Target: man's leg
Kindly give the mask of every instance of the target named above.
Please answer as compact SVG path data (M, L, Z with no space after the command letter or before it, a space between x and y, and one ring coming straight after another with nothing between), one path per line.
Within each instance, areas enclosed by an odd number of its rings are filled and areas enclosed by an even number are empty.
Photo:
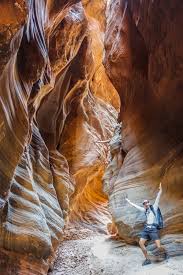
M161 244L160 239L156 239L158 240L155 240L155 243L158 249L160 249L162 247Z
M155 243L159 251L160 255L163 254L164 255L166 259L168 259L168 255L166 250L161 244L161 243L160 239L156 239L158 240L155 240Z
M147 251L145 245L145 244L147 240L148 239L140 238L139 244L142 251L146 259L148 259L148 256Z
M140 238L139 244L142 251L146 259L145 260L142 264L144 266L150 264L151 264L151 260L149 259L147 251L145 245L145 243L147 240L148 239Z

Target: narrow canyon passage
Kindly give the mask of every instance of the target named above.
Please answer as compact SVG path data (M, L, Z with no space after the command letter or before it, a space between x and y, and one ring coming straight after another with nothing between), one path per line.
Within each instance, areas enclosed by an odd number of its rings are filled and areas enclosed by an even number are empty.
M64 239L57 252L57 257L52 272L47 273L50 275L113 275L111 274L120 275L160 275L158 274L167 275L181 275L183 268L183 257L172 258L167 262L161 261L163 259L152 257L153 263L150 267L142 267L141 263L142 259L142 255L140 249L137 247L127 245L118 238L109 235L97 233L88 229L80 227L81 228L73 228L67 229L63 235Z
M46 275L51 268L50 274L76 275L99 274L113 275L154 274L181 275L183 268L183 90L183 0L0 0L0 198L0 275ZM153 242L147 242L147 249L153 261L150 266L142 268L143 256L138 246L140 233L146 221L145 210L138 207L153 204L156 198L160 182L162 183L162 191L159 205L163 216L164 225L160 233L161 243L171 257L168 262L153 262L158 250ZM148 224L157 227L157 218L156 213ZM138 208L132 208L134 202Z

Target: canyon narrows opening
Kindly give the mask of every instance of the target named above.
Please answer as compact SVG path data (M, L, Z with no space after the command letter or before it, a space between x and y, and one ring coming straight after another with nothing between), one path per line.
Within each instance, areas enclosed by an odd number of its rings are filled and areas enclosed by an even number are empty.
M44 275L48 273L54 275L99 275L167 274L180 275L183 271L183 121L183 40L182 36L183 16L183 0L11 0L0 0L0 7L0 201L0 275ZM161 241L171 258L166 262L157 256L157 249L153 242L148 242L147 248L153 263L147 267L142 267L143 256L138 246L139 235L145 221L145 216L127 204L126 197L140 206L146 197L152 204L155 199L160 181L163 189L160 205L164 220L164 227L161 231Z

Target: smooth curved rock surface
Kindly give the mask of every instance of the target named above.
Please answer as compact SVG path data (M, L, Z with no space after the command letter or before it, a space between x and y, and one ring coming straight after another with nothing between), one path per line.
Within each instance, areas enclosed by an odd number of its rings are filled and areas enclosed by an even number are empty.
M183 253L183 234L182 227L183 223L182 204L183 193L182 182L183 171L182 166L183 161L182 156L183 144L182 119L183 95L182 97L183 69L182 63L183 55L183 41L181 37L183 20L182 14L183 10L183 1L122 1L116 0L109 2L107 14L107 26L105 36L105 55L104 62L108 76L119 93L121 104L120 119L123 123L122 134L122 149L127 153L115 182L113 191L109 198L110 209L119 232L120 236L130 243L135 243L138 239L138 235L145 217L140 215L138 211L134 209L125 202L124 197L128 196L130 200L140 204L147 197L153 202L157 193L159 182L162 181L163 193L160 205L165 219L165 227L162 231L162 241L168 249L170 255L178 255Z
M54 54L52 62L55 74L60 70L56 78L56 84L52 92L44 98L37 113L39 127L49 150L58 150L61 155L67 160L75 189L70 202L70 208L69 221L73 223L84 223L89 227L93 222L97 228L102 227L102 230L106 230L106 225L110 218L107 208L107 199L102 190L101 180L108 156L108 143L104 142L112 136L119 106L119 99L117 94L106 74L102 63L103 45L103 39L102 41L104 20L100 21L101 16L96 17L93 9L89 9L89 3L83 2L83 7L87 9L85 18L81 4L74 5L66 17L62 25L58 27L59 33L51 38L51 47L50 54L57 52L58 55L56 63ZM100 1L101 5L98 6L99 13L104 17L105 7L103 1ZM74 9L80 11L79 16L74 17L73 13ZM65 48L65 41L71 43L69 48ZM57 47L64 49L66 51L57 51ZM69 42L69 37L73 39ZM57 43L53 42L56 38ZM69 35L73 32L73 36Z
M3 12L0 21L0 95L0 178L0 263L3 274L46 274L53 261L56 250L62 238L62 230L66 220L75 225L93 226L103 231L107 231L107 223L112 233L115 222L120 236L130 243L136 243L139 231L144 218L123 202L126 195L139 204L145 197L154 200L160 179L163 184L163 194L161 204L165 219L165 228L162 232L162 239L172 256L183 252L182 177L183 126L181 118L182 114L182 55L183 43L181 38L182 14L183 7L180 0L170 1L118 1L108 1L107 26L105 17L106 1L50 0L13 1L1 1L0 7ZM122 136L115 130L117 118L122 122ZM102 62L105 45L104 66ZM110 213L107 208L108 196ZM118 115L121 100L121 111Z
M56 249L62 238L62 230L66 219L73 223L84 223L88 225L94 223L96 227L106 231L106 224L111 218L107 209L107 196L103 193L101 180L108 157L108 141L112 137L120 102L115 89L108 78L102 63L103 45L103 38L105 22L105 1L101 0L90 9L90 3L75 0L61 1L39 1L33 0L27 1L19 0L0 3L0 7L6 15L0 18L0 28L2 35L0 39L0 58L0 68L1 72L0 83L0 126L1 130L0 147L0 174L1 178L0 189L0 265L2 274L46 274L53 261Z

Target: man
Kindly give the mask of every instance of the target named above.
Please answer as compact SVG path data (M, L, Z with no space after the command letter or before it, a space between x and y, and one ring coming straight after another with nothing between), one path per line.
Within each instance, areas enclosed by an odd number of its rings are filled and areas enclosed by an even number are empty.
M160 197L162 193L162 189L161 182L159 186L159 191L157 195L156 199L153 205L154 213L153 212L150 206L150 202L148 200L144 200L143 203L143 207L141 207L133 203L128 199L126 197L126 201L133 206L142 212L146 213L146 223L145 223L143 231L141 233L141 237L139 243L141 249L145 257L145 260L142 265L146 265L151 264L151 260L149 259L145 245L146 241L150 240L154 241L159 251L164 253L165 259L169 258L164 248L161 246L158 227L157 214L160 198Z

